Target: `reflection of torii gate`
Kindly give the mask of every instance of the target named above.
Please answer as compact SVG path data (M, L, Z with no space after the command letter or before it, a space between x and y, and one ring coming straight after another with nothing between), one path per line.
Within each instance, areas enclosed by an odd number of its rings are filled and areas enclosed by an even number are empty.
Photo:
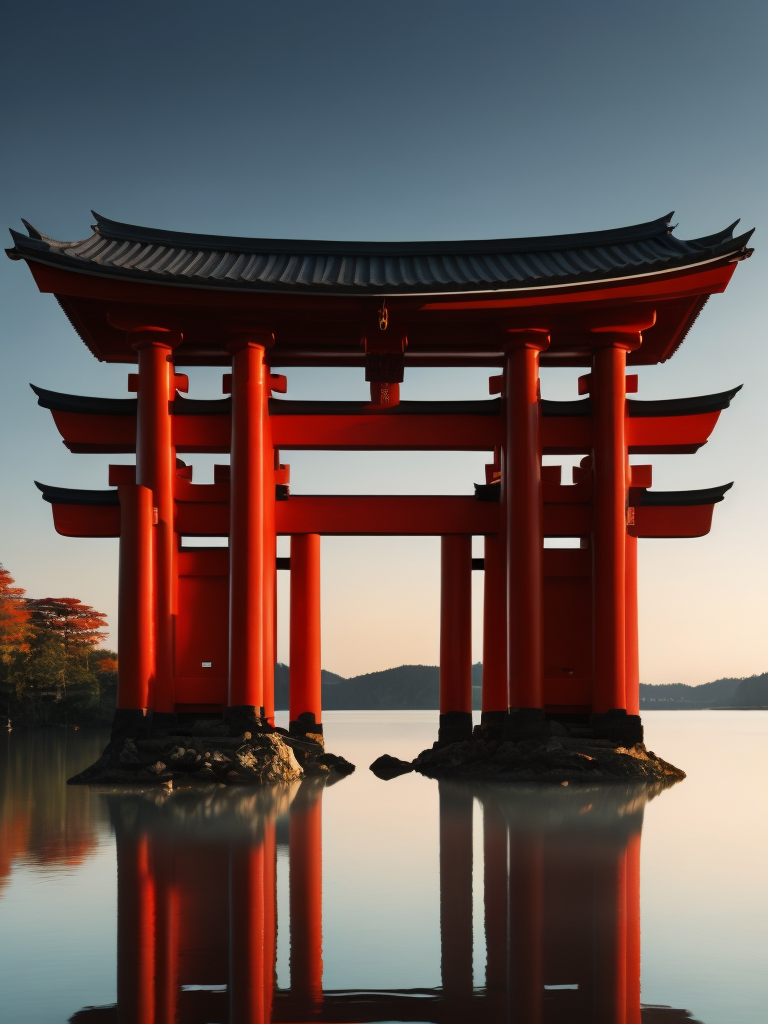
M648 792L640 785L597 787L477 787L440 783L440 917L442 986L438 989L365 992L322 989L322 785L302 784L283 818L290 793L220 791L207 801L203 817L199 795L177 790L164 801L139 795L108 798L116 836L118 865L118 1005L84 1010L72 1017L73 1024L196 1024L201 1021L229 1020L236 1024L263 1024L267 1022L417 1020L456 1024L472 1021L529 1024L566 1020L575 1024L623 1024L680 1019L678 1010L640 1009L639 851L643 811ZM484 987L473 987L472 829L474 800L483 807L486 978ZM276 989L276 850L282 839L289 853L290 989Z
M11 258L26 260L41 290L54 293L83 340L100 360L139 364L128 385L138 399L88 399L35 389L72 452L136 453L136 466L111 466L109 492L41 486L59 532L71 536L120 536L119 674L117 729L135 730L147 715L225 712L234 726L274 720L276 534L292 535L291 720L293 731L320 734L319 534L429 534L442 536L440 735L444 742L471 732L470 609L471 535L485 536L484 723L511 738L540 733L545 714L590 716L596 732L627 743L640 740L636 565L636 537L702 536L725 489L654 493L649 466L629 466L632 454L693 452L705 442L735 392L675 401L628 400L637 383L625 367L663 362L675 352L710 294L724 291L750 237L726 231L687 243L672 236L668 218L615 231L543 238L441 243L335 243L233 238L166 233L98 219L94 235L82 242L56 242L30 227L28 237L15 233ZM494 459L474 497L291 497L280 450L310 449L494 451ZM480 366L500 368L489 389L500 398L477 402L399 402L399 385L407 366ZM269 366L365 366L372 402L295 402L272 397L287 385ZM579 381L583 400L551 403L539 398L539 363L591 368ZM221 401L187 400L183 365L229 365ZM178 453L231 453L231 466L217 467L214 485L196 485ZM581 454L572 485L561 483L559 467L541 467L544 454ZM229 536L229 551L181 549L183 535ZM579 550L543 550L544 537L581 537Z

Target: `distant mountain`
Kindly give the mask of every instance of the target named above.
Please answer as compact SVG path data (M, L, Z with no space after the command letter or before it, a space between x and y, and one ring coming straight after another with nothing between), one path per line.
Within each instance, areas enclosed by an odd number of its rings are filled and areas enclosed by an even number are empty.
M367 710L371 709L390 710L400 709L439 710L439 670L438 666L405 665L394 668L347 678L325 670L322 673L322 694L323 708L329 710ZM278 710L288 710L288 691L289 667L280 663L276 666L275 681L275 703ZM473 707L479 709L481 705L482 665L478 663L472 666L473 696Z
M641 709L693 709L732 706L768 706L768 673L744 678L724 678L696 686L681 684L654 685L648 684L640 684L640 701Z
M435 710L439 709L439 670L438 666L404 665L394 668L347 678L326 670L322 670L322 692L323 708L329 710L394 710L398 709ZM768 673L744 678L724 678L700 685L672 684L662 685L640 684L640 703L643 710L695 709L728 706L768 706ZM279 662L275 671L275 700L277 710L288 710L289 667ZM473 708L479 709L481 705L482 663L472 665Z

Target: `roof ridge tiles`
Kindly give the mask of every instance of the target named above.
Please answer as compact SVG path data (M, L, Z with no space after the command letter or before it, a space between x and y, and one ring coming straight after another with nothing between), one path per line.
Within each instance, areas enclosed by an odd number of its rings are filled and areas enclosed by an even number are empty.
M672 214L650 221L621 228L569 234L480 239L432 241L356 241L305 239L285 239L214 235L162 230L114 221L92 211L96 224L93 229L103 237L118 240L130 240L153 244L191 246L225 252L261 250L267 252L293 253L297 251L354 255L409 254L486 254L490 252L535 252L572 247L582 248L615 243L622 243L669 235Z
M752 231L731 239L733 226L695 241L675 238L670 232L670 216L621 229L534 238L420 242L342 242L310 240L233 238L163 231L118 223L96 215L95 234L80 242L56 242L30 226L28 237L11 230L14 247L6 252L12 258L52 264L81 273L206 288L300 292L326 292L428 294L527 289L569 285L675 270L707 262L744 258L752 253L746 246Z

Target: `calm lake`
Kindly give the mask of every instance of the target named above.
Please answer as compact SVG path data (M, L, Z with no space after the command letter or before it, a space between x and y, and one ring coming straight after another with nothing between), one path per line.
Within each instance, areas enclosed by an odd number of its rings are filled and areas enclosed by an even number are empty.
M384 783L366 769L381 752L409 759L435 739L438 712L331 712L324 718L328 749L356 763L355 774L328 787L305 784L267 792L234 788L129 792L67 787L64 780L96 759L108 736L95 732L14 732L0 739L0 1015L3 1024L226 1024L368 1021L667 1024L693 1019L709 1024L765 1022L768 1000L768 712L646 712L646 745L689 773L686 781L656 796L637 786L523 786L445 784L410 774Z

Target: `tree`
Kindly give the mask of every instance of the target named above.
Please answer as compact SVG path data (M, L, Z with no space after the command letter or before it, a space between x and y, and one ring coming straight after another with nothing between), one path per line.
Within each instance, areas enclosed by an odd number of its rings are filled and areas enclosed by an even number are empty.
M108 625L105 614L97 611L74 598L50 598L30 599L27 603L33 625L38 628L48 630L57 636L62 643L66 656L73 657L89 654L97 644L106 638L105 630Z
M98 643L107 637L104 631L107 624L105 615L75 598L47 598L27 600L27 605L35 631L31 647L32 656L28 665L26 695L34 700L33 713L36 721L42 718L45 722L68 721L71 713L79 718L97 716L101 703L101 683L96 674L90 671L90 659Z
M0 660L7 665L16 654L29 652L29 637L32 631L30 612L24 599L25 589L14 586L15 580L0 562Z
M96 646L106 638L107 616L73 597L30 599L0 564L0 689L3 709L13 721L23 725L98 722L111 720L117 698L117 660L115 653Z

